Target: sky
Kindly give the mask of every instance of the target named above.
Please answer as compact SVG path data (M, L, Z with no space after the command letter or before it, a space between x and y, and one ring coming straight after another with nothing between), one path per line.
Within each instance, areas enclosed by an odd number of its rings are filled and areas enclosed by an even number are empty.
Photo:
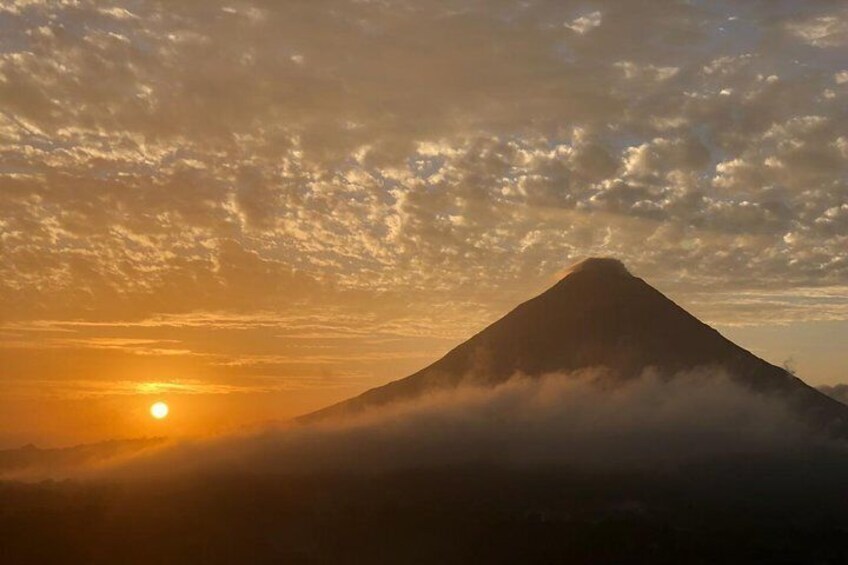
M297 416L415 371L560 278L571 264L590 256L612 256L723 334L775 364L785 364L812 385L848 382L848 55L848 8L842 0L696 1L440 0L178 1L0 0L0 446L59 445L116 437L208 433ZM167 421L152 421L146 410L157 399L172 405Z

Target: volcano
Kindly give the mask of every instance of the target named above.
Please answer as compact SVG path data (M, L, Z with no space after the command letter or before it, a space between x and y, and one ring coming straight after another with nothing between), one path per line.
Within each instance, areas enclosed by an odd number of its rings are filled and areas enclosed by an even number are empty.
M785 370L763 360L725 338L719 332L700 321L640 278L632 275L621 261L610 258L590 258L572 267L567 275L549 290L519 306L432 364L407 377L367 391L361 395L302 417L301 421L312 421L361 411L464 385L494 386L518 375L533 377L554 373L566 374L585 369L601 369L614 380L637 379L648 371L669 378L686 371L701 369L727 376L751 390L783 398L807 424L848 438L848 407L816 390Z

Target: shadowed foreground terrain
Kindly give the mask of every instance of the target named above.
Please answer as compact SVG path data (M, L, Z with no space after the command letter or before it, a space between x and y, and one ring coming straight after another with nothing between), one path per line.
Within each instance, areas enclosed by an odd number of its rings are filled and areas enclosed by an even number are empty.
M800 454L790 460L740 459L659 474L577 474L561 471L515 473L477 468L370 476L322 477L269 476L200 478L164 482L4 484L0 485L0 563L546 563L844 563L848 556L848 489L843 485L847 461L815 459Z

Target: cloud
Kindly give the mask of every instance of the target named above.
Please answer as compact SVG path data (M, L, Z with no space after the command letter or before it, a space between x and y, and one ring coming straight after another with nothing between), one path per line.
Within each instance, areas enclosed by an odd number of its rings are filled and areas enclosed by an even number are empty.
M679 68L675 67L660 67L653 65L639 65L630 61L621 61L614 64L617 68L621 69L627 79L634 80L664 81L673 77L679 72Z
M848 11L843 10L832 14L816 16L805 20L788 24L787 28L792 35L813 46L823 48L833 48L848 45Z
M576 18L570 22L565 24L565 27L581 35L585 34L601 25L603 20L601 11L595 11Z
M756 267L756 277L810 281L808 265L819 265L818 281L846 282L842 237L827 213L845 201L845 121L839 111L845 89L832 88L832 98L818 99L843 69L822 61L806 79L793 70L804 56L796 42L776 39L769 53L747 44L730 54L717 51L708 29L728 21L723 9L660 1L639 8L601 1L593 11L574 17L575 3L504 3L496 10L455 10L452 2L394 3L329 3L333 8L255 2L235 5L187 2L166 11L151 3L118 4L25 2L8 14L15 32L0 55L4 187L1 198L4 308L21 317L42 318L71 302L87 312L113 310L116 299L147 315L193 306L228 283L218 266L233 260L261 262L268 268L341 279L349 286L370 290L423 288L458 293L471 279L496 289L515 285L516 273L533 272L538 281L581 255L621 254L633 267L680 264L678 239L663 239L669 225L687 231L702 251L688 254L689 275L698 279L715 270L709 256L723 250ZM763 3L752 10L762 34L778 22L815 41L832 41L844 13L814 1L806 19L795 20ZM225 308L263 308L263 292L253 292ZM650 28L653 42L631 42ZM550 27L550 21L566 21L567 33ZM154 307L150 294L173 296ZM788 247L783 236L804 233ZM192 287L180 297L169 289ZM641 246L647 231L655 245ZM729 276L727 286L745 284Z
M805 428L779 399L754 393L707 369L667 380L648 375L626 383L611 381L603 371L589 371L573 375L552 375L539 379L517 378L495 388L461 388L410 402L378 409L345 419L175 444L156 453L96 470L97 475L128 478L190 474L350 474L479 465L510 469L569 468L573 469L640 470L667 468L725 456L786 453L816 445L826 449L830 442Z
M848 404L848 385L844 384L838 384L834 385L824 385L817 387L819 391L845 404Z

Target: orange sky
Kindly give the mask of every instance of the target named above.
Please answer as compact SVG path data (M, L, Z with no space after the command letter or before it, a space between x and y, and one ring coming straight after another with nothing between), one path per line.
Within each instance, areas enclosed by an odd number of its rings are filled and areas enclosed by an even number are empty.
M819 0L801 3L512 1L443 0L368 2L321 0L301 2L187 0L182 2L0 0L0 448L30 442L55 445L117 437L206 433L307 412L422 367L517 304L553 284L569 265L591 254L613 256L689 310L772 363L790 362L809 383L830 385L845 380L848 332L848 70L848 11L838 3ZM160 397L172 405L171 417L153 422L146 409Z

